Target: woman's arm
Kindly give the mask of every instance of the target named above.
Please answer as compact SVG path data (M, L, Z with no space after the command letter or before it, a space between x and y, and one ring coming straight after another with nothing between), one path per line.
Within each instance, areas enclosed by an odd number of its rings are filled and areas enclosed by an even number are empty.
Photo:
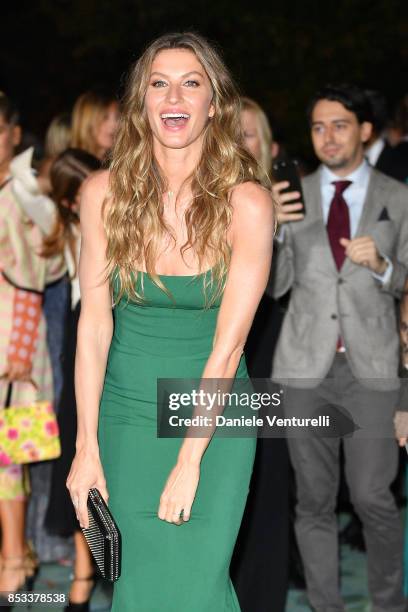
M113 331L112 306L108 280L105 280L106 254L106 239L102 219L102 205L108 189L108 172L101 172L89 178L82 188L80 208L81 234L81 250L79 266L79 276L81 292L81 311L78 327L75 367L75 386L77 409L77 429L76 454L66 483L76 509L81 526L88 526L87 508L86 504L88 491L92 487L97 487L107 502L108 496L99 455L97 436L99 405L106 368L107 359Z
M7 368L3 376L10 381L30 381L37 389L36 382L31 377L33 359L36 351L36 345L42 313L42 294L14 288L13 312L12 319L12 325L7 354Z
M274 210L271 196L268 191L250 182L237 187L232 194L233 218L230 235L232 254L228 277L218 317L212 351L208 359L202 375L203 379L231 379L235 376L251 325L268 280L271 264L274 227ZM158 514L161 519L180 524L180 514L183 510L183 519L188 521L198 482L200 461L210 441L210 437L204 438L185 438L181 446L177 463L170 475L161 497Z

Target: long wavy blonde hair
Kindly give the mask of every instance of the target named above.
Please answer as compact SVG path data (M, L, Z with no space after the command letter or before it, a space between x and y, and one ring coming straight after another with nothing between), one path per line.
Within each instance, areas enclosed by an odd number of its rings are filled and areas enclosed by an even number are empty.
M243 147L240 120L240 99L230 74L216 50L202 37L192 32L167 34L151 43L131 70L123 103L123 110L112 154L110 169L110 190L104 206L104 222L107 239L107 273L111 281L117 288L117 302L125 294L134 301L143 301L143 275L140 291L136 282L138 273L134 265L143 265L155 284L169 294L154 268L165 237L175 239L163 216L163 195L168 189L167 181L154 157L152 133L145 109L144 101L150 78L152 62L160 51L172 49L186 49L195 54L206 72L212 85L215 113L204 129L203 147L200 161L188 180L193 198L185 214L187 240L180 248L182 256L190 247L197 256L200 272L205 265L213 264L208 274L203 274L205 292L208 286L214 287L208 304L213 303L222 292L230 259L230 250L227 240L227 230L231 223L232 213L230 199L232 187L247 181L255 181L269 187L268 177L256 161Z

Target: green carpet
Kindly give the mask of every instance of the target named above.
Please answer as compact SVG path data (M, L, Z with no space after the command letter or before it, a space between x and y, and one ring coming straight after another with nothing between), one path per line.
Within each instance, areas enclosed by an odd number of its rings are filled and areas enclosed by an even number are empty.
M347 612L369 612L370 608L368 600L366 561L365 554L351 549L344 545L341 549L341 560L342 592ZM37 576L34 591L45 593L68 593L71 568L65 565L54 563L43 563ZM91 605L91 612L108 612L110 608L111 592L111 585L100 579L93 595ZM286 612L310 612L304 591L291 589L288 594ZM30 610L37 612L48 612L61 610L64 604L43 606L36 604ZM20 605L10 609L23 612L29 609ZM273 601L269 612L275 612L273 608Z
M55 563L42 563L33 590L35 592L59 594L62 593L67 594L69 590L71 568L66 566ZM108 612L110 609L111 593L111 585L100 579L97 585L92 598L91 607L91 612ZM44 612L61 611L65 604L64 603L43 605L36 603L30 608L22 606L15 606L11 609L14 611L25 612L29 610L33 612ZM0 610L5 609L0 607Z
M368 599L367 582L366 559L365 554L352 550L348 546L341 547L341 561L342 593L347 611L360 612L369 612L370 609ZM307 603L305 592L297 590L291 589L288 594L286 612L310 612L311 609Z
M355 612L368 612L367 588L365 555L344 547L341 552L342 583L344 598L348 610ZM42 564L35 585L35 591L47 593L67 593L69 588L69 577L72 570L68 567L57 564L48 563ZM111 588L109 584L101 580L98 584L92 598L91 607L91 612L108 612L110 608ZM289 590L286 612L310 612L304 592L297 590ZM43 606L37 604L30 609L36 612L48 612L61 610L63 605L51 605ZM13 610L25 611L29 608L17 606ZM270 612L274 612L272 603Z

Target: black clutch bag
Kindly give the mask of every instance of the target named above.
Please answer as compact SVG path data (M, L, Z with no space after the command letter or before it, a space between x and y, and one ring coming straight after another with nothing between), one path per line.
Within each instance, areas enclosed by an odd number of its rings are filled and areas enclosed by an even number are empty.
M103 578L112 582L119 578L121 571L121 535L113 517L100 493L98 489L93 488L89 490L87 504L88 510L89 524L89 528L82 528L83 533L91 551L92 555Z

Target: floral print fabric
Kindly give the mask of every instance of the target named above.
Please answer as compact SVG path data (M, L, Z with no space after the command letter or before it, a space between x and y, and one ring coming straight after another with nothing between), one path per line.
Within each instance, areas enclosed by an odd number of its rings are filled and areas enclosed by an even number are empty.
M52 406L48 401L24 406L12 407L0 410L0 467L7 467L14 463L24 463L41 461L56 458L60 455L60 447L58 427Z

